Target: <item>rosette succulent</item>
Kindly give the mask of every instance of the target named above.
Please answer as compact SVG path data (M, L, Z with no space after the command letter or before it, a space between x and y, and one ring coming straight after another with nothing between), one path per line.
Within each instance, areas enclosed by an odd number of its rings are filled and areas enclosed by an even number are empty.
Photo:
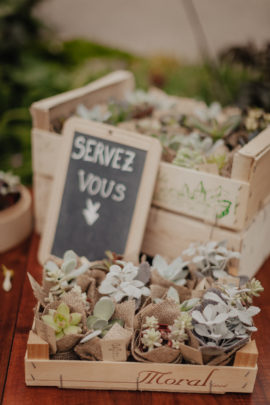
M104 295L107 295L114 299L117 303L128 297L129 298L139 299L143 296L149 296L150 292L149 288L145 286L145 282L138 279L138 273L139 268L130 263L119 261L119 264L112 265L104 280L102 282L99 288L99 292Z
M253 317L260 312L260 308L253 306L247 306L242 304L241 293L247 289L241 289L226 287L223 291L215 289L206 292L203 298L201 305L195 308L192 312L192 319L195 334L208 346L219 346L226 347L232 345L241 339L247 339L251 333L257 330L253 323Z
M49 294L47 301L52 302L59 297L66 291L75 286L75 279L88 270L90 264L85 263L78 267L78 258L76 254L71 250L69 250L64 253L62 264L59 266L55 261L51 260L47 261L44 266L44 277L45 281L52 283L52 286L50 287Z
M228 276L228 266L231 260L240 258L240 253L229 250L226 246L227 242L223 241L219 242L212 241L205 244L191 244L188 249L184 250L183 254L188 256L192 256L192 262L195 267L197 271L201 272L205 276L211 276L216 279Z
M189 263L188 261L184 261L180 256L173 261L172 263L168 264L164 258L160 255L156 255L153 260L152 265L153 269L156 269L157 271L163 278L172 282L179 286L185 285L187 281L186 278L189 273L187 266Z
M83 316L79 313L70 313L70 308L63 302L58 306L57 310L50 309L48 314L42 316L42 320L49 326L54 329L56 338L56 340L60 339L66 335L74 334L78 334L83 331L79 325Z

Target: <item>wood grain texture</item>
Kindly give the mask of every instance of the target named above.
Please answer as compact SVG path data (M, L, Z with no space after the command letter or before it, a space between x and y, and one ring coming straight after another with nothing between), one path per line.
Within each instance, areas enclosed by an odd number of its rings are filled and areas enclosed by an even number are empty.
M10 251L0 254L0 265L4 264L8 268L14 270L14 276L12 280L12 289L7 293L2 289L2 285L4 278L2 272L0 274L0 339L1 343L0 356L0 404L1 402L1 398L5 383L6 372L9 362L10 355L16 323L19 304L21 296L21 287L24 281L28 249L29 249L29 238L27 241Z
M148 405L153 402L158 405L172 405L176 404L191 405L195 404L220 405L265 405L270 403L270 358L269 343L270 321L270 260L268 260L259 272L257 277L263 284L265 288L264 294L255 300L255 305L259 305L262 309L261 313L256 317L256 325L259 330L255 335L259 353L259 359L258 364L259 370L253 394L227 394L221 396L206 394L155 393L151 392L106 391L69 390L54 388L26 387L24 381L24 358L28 334L31 327L33 315L33 307L35 303L28 280L25 282L11 358L3 401L3 405L13 405L18 404L31 405L35 404L44 405L59 404L80 405L92 403L96 405L119 405L134 404ZM41 269L36 259L39 238L34 235L29 252L27 268L36 279L41 280Z

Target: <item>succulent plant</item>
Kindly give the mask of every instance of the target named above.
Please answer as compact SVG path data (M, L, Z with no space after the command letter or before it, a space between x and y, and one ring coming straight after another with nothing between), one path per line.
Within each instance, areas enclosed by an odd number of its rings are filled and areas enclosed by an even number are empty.
M208 122L212 120L217 119L221 112L222 112L222 108L220 104L221 103L216 102L212 102L209 107L207 106L206 106L203 108L195 108L194 111L194 115L203 122Z
M179 149L176 155L176 156L172 162L175 165L187 168L189 168L193 169L202 164L205 163L205 159L201 152L196 150L189 149L189 148L184 147Z
M127 263L123 261L119 261L119 264L112 265L109 272L107 273L106 277L102 282L99 288L99 292L104 295L107 295L114 299L116 302L120 302L126 297L130 298L139 299L143 296L150 296L150 291L143 281L137 279L138 273L139 268L135 266L131 263Z
M145 329L157 329L159 324L158 325L158 321L156 317L154 316L148 317L150 316L146 316L145 321L145 323L141 326Z
M19 200L20 196L19 188L20 184L20 180L19 177L14 175L10 172L6 172L0 171L0 210L6 209L14 204Z
M227 242L225 241L218 242L212 241L205 244L191 244L188 249L184 250L182 253L188 256L193 256L192 261L193 265L195 266L197 271L201 272L205 276L211 276L216 279L228 276L228 265L232 259L239 259L240 255L238 252L234 252L226 248Z
M70 309L66 304L62 302L58 306L57 310L50 309L48 314L42 316L42 320L49 326L54 329L55 333L56 339L57 340L65 336L65 335L82 333L82 329L79 325L83 316L79 313L70 313Z
M172 347L176 349L179 349L179 343L182 343L189 338L186 332L187 329L191 329L193 328L192 323L192 319L190 314L186 312L181 312L181 314L174 321L173 325L169 326L169 328L170 332L168 336L170 340L172 343Z
M79 104L77 107L76 114L81 117L86 119L95 121L100 122L107 122L108 120L112 115L111 113L106 106L96 105L90 109L89 109L82 104Z
M50 287L49 294L47 301L51 302L60 297L63 293L71 288L75 285L75 279L86 271L89 267L88 263L83 264L77 268L77 255L71 249L65 252L61 266L59 266L52 260L47 261L44 266L44 275L45 281L52 283L53 285Z
M219 122L215 119L211 119L207 122L203 122L196 118L191 116L186 117L183 122L186 127L192 130L197 129L203 134L211 136L214 141L216 141L219 139L224 138L229 135L234 131L239 128L242 121L241 115L235 115L228 117L224 122Z
M226 347L235 343L240 339L245 339L249 337L250 333L256 331L256 327L254 327L252 318L261 311L259 308L254 306L244 306L241 301L241 297L237 288L230 289L226 288L222 292L218 290L207 291L204 296L201 305L197 307L191 312L194 329L195 334L208 346L219 346Z
M162 344L161 334L160 331L153 328L150 328L143 331L142 334L141 342L143 346L143 348L147 349L149 351L153 350L156 347L160 347Z
M174 260L171 264L168 264L165 259L161 256L160 255L156 255L153 260L152 265L153 269L156 269L161 276L165 279L171 281L177 285L182 286L186 284L186 277L188 276L189 272L187 266L190 262L184 262L180 256Z
M117 319L111 320L111 319L115 311L115 303L108 297L101 297L99 301L95 305L92 316L91 314L87 319L87 327L92 333L88 334L82 339L80 343L84 343L88 341L97 336L104 337L114 324L117 323L124 327L124 323L121 319Z
M157 347L163 345L167 345L172 348L179 349L179 344L183 342L189 338L186 332L187 329L192 329L191 316L187 312L183 312L175 319L173 325L169 325L159 324L158 320L155 316L147 317L145 318L145 322L142 326L141 338L141 342L145 350L150 351Z

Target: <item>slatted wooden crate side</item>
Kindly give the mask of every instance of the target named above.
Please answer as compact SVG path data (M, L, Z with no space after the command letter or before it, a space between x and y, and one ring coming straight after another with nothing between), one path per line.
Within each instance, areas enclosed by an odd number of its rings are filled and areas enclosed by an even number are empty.
M129 362L120 362L49 360L45 342L30 331L25 359L25 377L26 385L33 386L55 386L61 388L71 388L123 390L156 391L179 392L210 393L242 392L249 393L253 391L257 372L257 361L258 353L255 342L251 342L245 346L235 359L235 366L210 366Z
M249 194L249 184L246 182L227 178L204 172L177 166L167 163L161 162L157 181L153 199L153 205L176 213L190 216L220 226L236 230L240 230L244 228Z
M233 163L232 174L231 178L249 182L250 187L246 217L246 223L249 223L252 219L257 211L264 205L264 200L270 195L270 127L268 127L255 138L240 150L236 155Z
M79 103L82 103L89 108L98 103L102 103L107 101L111 98L122 99L126 93L133 90L135 85L133 73L126 71L116 71L83 87L73 90L33 103L30 110L32 115L33 123L33 127L49 131L52 130L53 120L61 118L68 118L74 111Z
M236 232L208 224L198 220L175 214L159 208L152 207L150 211L142 247L142 251L150 256L157 254L164 256L168 260L172 260L181 254L182 251L188 247L190 243L199 242L206 242L212 240L219 241L224 240L228 240L228 248L241 252L238 269L238 274L252 277L258 270L270 254L270 202L268 198L266 205L257 213L249 227L240 232Z

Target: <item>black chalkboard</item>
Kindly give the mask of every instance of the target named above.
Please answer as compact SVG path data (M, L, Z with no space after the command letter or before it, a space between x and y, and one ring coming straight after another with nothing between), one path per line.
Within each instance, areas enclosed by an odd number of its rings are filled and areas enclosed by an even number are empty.
M131 133L108 126L79 119L71 119L66 126L63 139L67 143L59 153L60 164L51 196L50 206L41 249L61 258L66 250L72 249L80 256L85 256L91 261L103 258L105 250L110 250L120 254L138 254L151 201L160 155L160 144L154 139Z

